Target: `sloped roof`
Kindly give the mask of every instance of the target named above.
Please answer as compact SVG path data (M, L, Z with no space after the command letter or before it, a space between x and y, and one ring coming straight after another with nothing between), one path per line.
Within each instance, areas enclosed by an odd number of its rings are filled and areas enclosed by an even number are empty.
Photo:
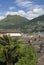
M13 30L7 29L9 30L0 30L0 33L21 33L21 31L17 30Z

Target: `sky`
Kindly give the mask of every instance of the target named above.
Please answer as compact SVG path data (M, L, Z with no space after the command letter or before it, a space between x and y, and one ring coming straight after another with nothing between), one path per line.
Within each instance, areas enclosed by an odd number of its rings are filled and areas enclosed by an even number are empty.
M26 18L30 20L41 15L44 15L44 0L0 0L0 20L1 20L7 16L8 15L19 15Z

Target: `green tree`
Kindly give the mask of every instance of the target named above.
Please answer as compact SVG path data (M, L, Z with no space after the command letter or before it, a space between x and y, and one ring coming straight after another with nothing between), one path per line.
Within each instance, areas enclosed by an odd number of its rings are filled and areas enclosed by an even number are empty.
M18 62L17 61L16 65L36 65L37 63L36 51L35 50L33 46L26 46L21 50L23 51L19 51L22 55Z
M2 62L6 62L7 64L8 65L13 65L13 61L16 62L19 60L17 58L18 54L18 48L20 48L20 45L19 45L21 42L22 41L18 39L14 39L9 36L4 36L2 37L4 38L0 37L0 61Z
M4 36L2 37L4 38L0 37L0 61L2 62L6 62L7 65L13 65L13 61L14 63L14 65L36 65L37 61L36 53L34 48L31 44L31 46L26 46L23 40L22 42L22 39L17 39L19 38L14 39L9 36Z

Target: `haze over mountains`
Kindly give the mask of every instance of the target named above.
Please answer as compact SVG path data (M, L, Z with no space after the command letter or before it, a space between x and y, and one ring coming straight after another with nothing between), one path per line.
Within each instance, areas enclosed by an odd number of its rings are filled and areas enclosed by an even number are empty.
M27 33L34 32L44 32L44 15L38 17L31 20L29 20L25 18L18 15L8 15L6 18L0 21L0 29L16 29L26 33L27 31Z

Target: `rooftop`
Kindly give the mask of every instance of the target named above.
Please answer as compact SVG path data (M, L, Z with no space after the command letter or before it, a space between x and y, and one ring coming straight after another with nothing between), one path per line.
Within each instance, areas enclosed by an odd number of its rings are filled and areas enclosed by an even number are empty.
M0 30L0 33L21 33L21 31L17 30L13 30L7 29L9 30Z

